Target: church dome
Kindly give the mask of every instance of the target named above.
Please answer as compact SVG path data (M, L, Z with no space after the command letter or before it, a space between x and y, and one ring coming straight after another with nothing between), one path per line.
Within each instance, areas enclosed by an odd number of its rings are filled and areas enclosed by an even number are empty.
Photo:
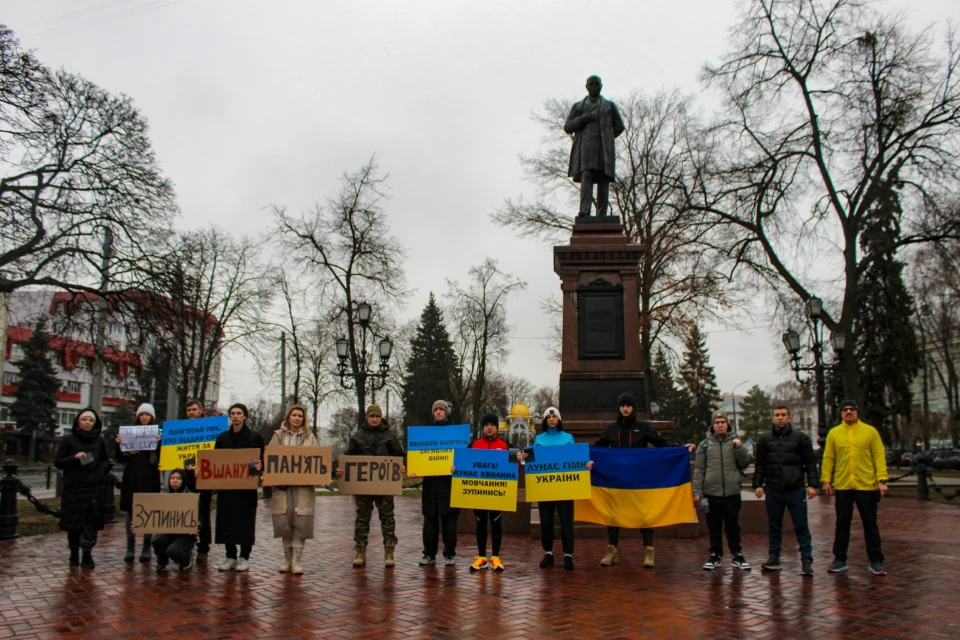
M511 409L509 417L512 418L531 418L531 413L529 408L526 404L521 402L522 403L516 403Z

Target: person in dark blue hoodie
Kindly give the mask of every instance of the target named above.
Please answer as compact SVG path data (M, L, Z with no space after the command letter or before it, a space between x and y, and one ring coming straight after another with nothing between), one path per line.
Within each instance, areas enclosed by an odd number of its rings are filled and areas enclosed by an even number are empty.
M574 507L573 500L562 500L558 501L542 501L538 503L541 527L541 540L545 555L539 566L543 568L549 568L554 566L553 546L554 542L553 514L557 514L559 518L562 546L564 554L564 570L574 570L572 555L574 550ZM559 446L575 444L574 437L563 430L562 420L559 411L553 406L545 410L540 432L534 440L534 447L545 446ZM528 457L528 454L518 451L518 461ZM586 466L589 471L593 464L591 460Z

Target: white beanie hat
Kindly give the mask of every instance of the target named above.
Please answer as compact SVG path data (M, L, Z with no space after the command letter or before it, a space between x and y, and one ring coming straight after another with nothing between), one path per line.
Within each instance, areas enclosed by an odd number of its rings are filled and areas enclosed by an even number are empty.
M156 413L154 408L151 404L147 403L142 403L138 408L136 412L136 416L146 413L155 419L156 419Z
M544 418L552 414L557 416L558 420L562 420L560 413L557 408L553 407L548 407L544 412Z

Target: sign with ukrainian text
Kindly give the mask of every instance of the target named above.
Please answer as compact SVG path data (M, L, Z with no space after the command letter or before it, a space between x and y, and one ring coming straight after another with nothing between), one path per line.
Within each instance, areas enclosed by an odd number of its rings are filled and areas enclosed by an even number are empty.
M451 493L451 507L515 512L517 508L518 482L518 464L515 459L511 461L509 452L505 450L486 450L465 448L454 450L454 468Z
M527 502L591 499L591 486L590 471L585 467L589 461L589 444L574 444L572 445L535 447L534 460L526 462L524 466L526 491L525 496Z
M263 479L263 486L327 486L331 485L332 469L332 447L269 446L265 448Z
M198 502L199 494L184 492L182 493L137 493L133 495L131 518L133 534L196 534L199 527Z
M256 448L248 449L217 449L201 450L198 454L198 462L196 474L196 488L202 490L257 490L260 477L252 467L260 460L260 450Z
M219 434L227 430L229 424L227 416L212 417L187 420L168 421L163 423L159 468L163 471L168 471L179 468L184 468L184 461L192 458L196 460L199 450L213 449L216 438Z
M460 425L408 427L407 444L407 474L412 477L433 476L451 476L450 468L454 463L454 451L468 447L470 440L470 425Z
M344 471L344 475L338 479L338 493L345 495L383 495L398 496L402 495L402 474L403 458L387 456L352 456L342 455L338 461L339 468Z
M118 432L120 439L120 452L156 451L158 444L157 437L159 433L159 429L158 425L138 425L134 426L120 426Z

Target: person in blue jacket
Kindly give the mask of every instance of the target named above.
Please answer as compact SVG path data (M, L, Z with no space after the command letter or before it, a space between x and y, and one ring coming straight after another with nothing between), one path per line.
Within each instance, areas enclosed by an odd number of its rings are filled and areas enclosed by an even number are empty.
M554 566L553 546L554 542L554 532L553 524L555 512L559 517L562 547L564 554L564 569L573 571L574 565L572 557L574 550L574 507L573 500L560 500L558 501L542 501L538 503L541 526L541 541L545 554L539 566L543 568L549 568ZM535 437L534 446L558 446L575 444L574 437L563 430L562 420L559 412L554 406L545 410L540 433ZM526 453L518 452L518 461L530 456ZM592 461L587 464L588 469L592 468Z

